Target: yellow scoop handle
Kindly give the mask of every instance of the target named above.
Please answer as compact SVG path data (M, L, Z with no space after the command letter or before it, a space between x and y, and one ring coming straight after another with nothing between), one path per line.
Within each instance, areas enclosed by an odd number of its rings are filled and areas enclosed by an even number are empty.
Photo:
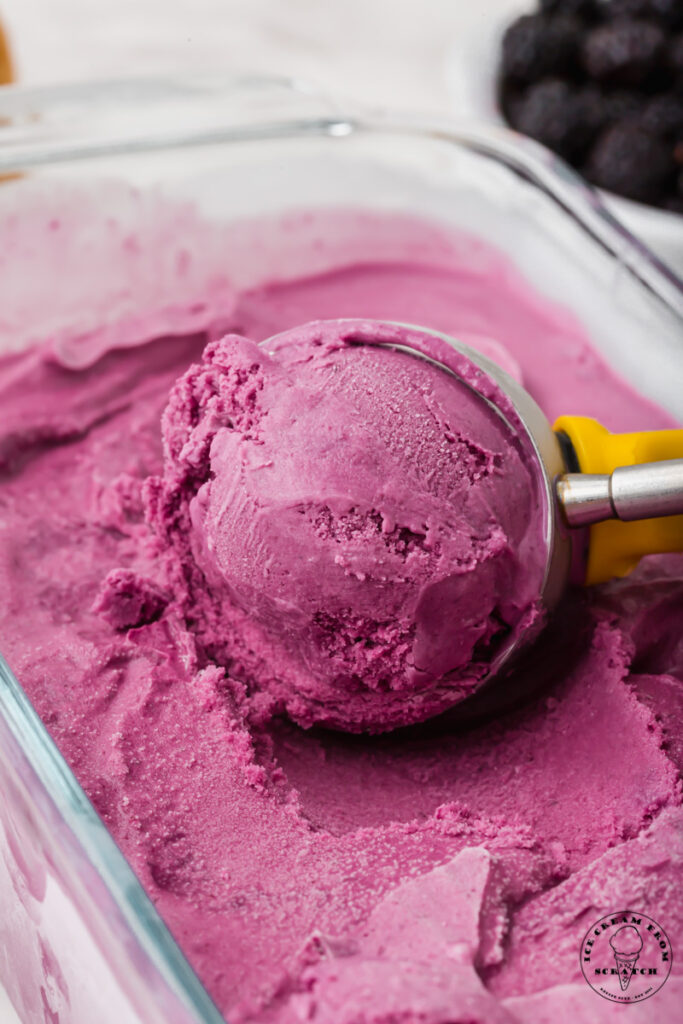
M613 434L593 418L575 416L562 416L555 422L554 429L567 435L572 444L578 460L580 472L591 474L610 474L618 467L683 458L683 429ZM620 577L628 574L645 554L683 551L683 514L628 522L613 520L597 523L589 528L589 542L585 582L589 584L604 582L616 576Z

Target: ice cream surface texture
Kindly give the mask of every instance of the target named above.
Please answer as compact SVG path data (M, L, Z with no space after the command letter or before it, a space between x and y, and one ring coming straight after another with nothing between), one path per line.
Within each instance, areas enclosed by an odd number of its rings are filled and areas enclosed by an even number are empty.
M371 321L321 321L292 330L261 345L234 335L213 343L175 386L163 418L166 460L163 490L154 500L152 519L180 556L203 646L235 675L304 727L317 723L352 731L382 730L427 719L475 690L500 642L537 619L545 564L543 499L532 452L475 386L482 373L455 353L461 377L395 347L419 345L433 354L446 343L418 330Z
M662 923L674 952L672 975L652 999L624 1011L643 1024L650 1004L663 1024L680 1021L683 940L681 766L683 762L683 559L675 556L648 560L632 577L568 599L564 640L546 632L537 647L538 696L494 720L458 732L351 735L292 724L333 716L358 723L359 706L373 716L439 698L439 677L451 671L461 686L470 650L481 652L500 625L523 613L534 560L524 502L504 507L501 496L511 452L506 437L470 396L397 354L348 344L348 338L293 331L306 322L358 318L421 324L486 348L518 373L550 419L564 412L598 416L613 430L667 427L671 419L624 384L601 360L571 313L539 296L503 256L478 241L393 214L317 212L248 226L209 227L190 212L127 192L36 196L26 184L27 204L1 208L0 339L23 349L0 361L0 647L57 744L210 993L231 1024L542 1024L601 1024L621 1009L596 995L582 977L578 950L591 921L627 906ZM15 902L0 914L1 977L25 1020L70 1020L73 990L53 980L61 953L36 932L49 865L18 850L8 862ZM312 633L301 624L325 599L331 619ZM475 609L460 605L461 585L478 595ZM446 591L424 611L436 577ZM459 629L446 630L445 617L457 605ZM260 342L290 330L272 351ZM472 484L462 505L461 472ZM345 608L364 619L349 627ZM302 592L293 602L287 578Z

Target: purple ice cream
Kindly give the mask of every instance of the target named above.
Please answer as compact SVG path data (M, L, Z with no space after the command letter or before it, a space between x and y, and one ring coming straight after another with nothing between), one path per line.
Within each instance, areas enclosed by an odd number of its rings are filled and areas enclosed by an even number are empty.
M422 331L371 321L312 322L261 345L234 335L213 344L176 384L163 419L166 465L163 486L152 496L152 520L178 551L189 592L190 614L212 656L271 705L306 727L316 723L352 731L378 731L425 720L474 692L504 639L536 619L544 568L543 501L533 457L495 408L475 389L482 374L462 359L462 371L470 383L415 355L390 347L418 344L429 353L445 343Z
M454 572L452 553L464 534L479 557L483 533L531 543L533 535L516 517L533 487L499 429L461 389L405 357L291 333L272 351L254 344L310 320L357 317L418 323L480 346L514 370L551 420L566 411L600 417L612 431L670 427L672 418L624 383L603 361L571 312L538 294L502 254L467 236L391 213L325 210L244 225L208 225L189 213L125 189L57 192L54 177L43 201L33 190L21 205L9 185L0 190L0 346L27 349L0 358L0 647L55 742L226 1020L234 1024L452 1024L610 1024L621 1010L587 986L578 956L588 923L619 908L632 908L663 924L674 952L671 976L654 998L624 1009L629 1021L679 1024L682 999L683 872L683 557L648 558L629 578L573 595L562 612L568 636L562 645L546 630L522 676L543 687L531 701L467 730L360 736L298 727L276 713L312 676L309 659L327 669L319 688L335 707L330 668L350 657L346 646L327 652L299 629L298 608L285 607L272 632L263 623L265 568L275 593L289 568L312 600L322 588L334 607L358 600L368 563L379 561L397 582L372 591L417 625L418 589ZM99 1012L83 1012L83 993L95 984L74 944L64 941L63 902L55 899L53 840L40 847L31 814L7 814L15 789L2 785L0 800L0 976L23 1020L93 1023ZM292 445L293 437L324 454L325 434L292 424L287 410L312 409L316 394L336 412L330 430L366 439L350 446L358 471L330 462L363 512L380 500L380 520L348 517L351 497L331 492L329 470ZM522 616L527 602L497 589L499 571L517 586L530 582L531 555L513 560L500 551L460 579L475 588L478 572L496 566L484 592L484 634L499 625L491 607ZM331 507L318 526L297 513L311 536L299 565L268 557L258 538L289 540L289 504L303 496ZM441 652L416 657L436 681L446 658L476 648L479 610L466 609ZM440 684L418 690L407 651L392 698L408 705ZM489 472L464 491L457 467L472 467L457 436L473 441ZM498 496L511 460L524 493L504 508ZM461 462L440 455L437 438L447 420L453 431ZM424 479L427 460L406 451L411 436L437 461L440 481ZM363 666L389 662L394 649L362 647ZM241 496L234 512L218 514L233 480ZM140 985L140 963L122 960L121 976ZM405 514L397 514L402 472L411 480ZM385 470L372 489L362 454ZM412 430L404 449L391 445L402 421ZM423 546L430 533L448 548L448 559ZM309 556L337 583L307 574ZM360 605L364 615L378 618L378 601ZM242 544L255 563L249 570L238 559ZM311 691L296 713L312 716ZM410 379L398 398L399 366Z

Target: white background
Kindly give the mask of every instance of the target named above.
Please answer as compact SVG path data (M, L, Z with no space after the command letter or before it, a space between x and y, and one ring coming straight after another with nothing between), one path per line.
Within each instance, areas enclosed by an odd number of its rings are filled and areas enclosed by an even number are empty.
M448 110L443 68L447 52L459 34L501 19L500 12L515 6L533 6L534 0L419 0L0 0L0 12L10 32L21 80L35 82L63 81L128 74L217 69L229 72L244 70L293 74L310 77L350 97L413 108Z

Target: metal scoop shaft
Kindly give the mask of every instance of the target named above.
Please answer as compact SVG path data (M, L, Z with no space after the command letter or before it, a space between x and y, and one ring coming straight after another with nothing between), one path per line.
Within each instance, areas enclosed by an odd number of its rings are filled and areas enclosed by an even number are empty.
M568 473L558 478L556 492L565 520L570 527L581 527L616 518L625 522L683 514L683 458L663 461L618 467L610 474Z

